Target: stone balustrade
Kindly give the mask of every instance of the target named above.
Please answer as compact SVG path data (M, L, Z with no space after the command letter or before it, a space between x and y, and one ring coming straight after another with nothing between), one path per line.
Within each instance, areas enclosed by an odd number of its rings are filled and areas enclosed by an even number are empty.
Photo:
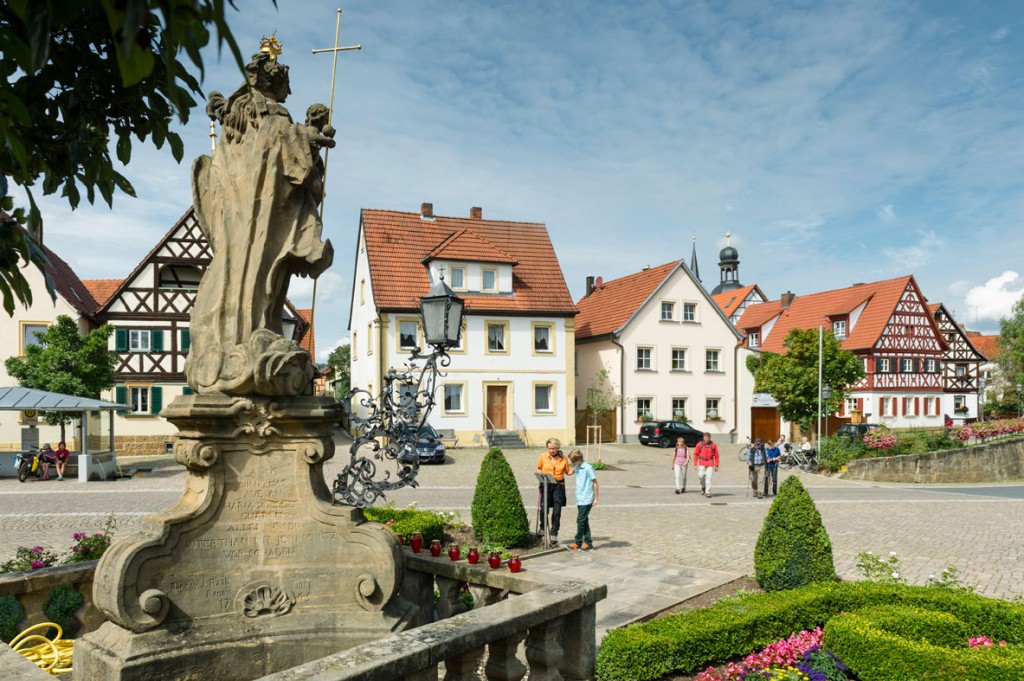
M575 681L594 677L596 602L606 597L607 587L569 578L551 584L530 578L528 572L513 574L505 567L493 570L483 562L473 567L463 560L453 562L443 555L437 558L407 552L405 577L399 595L419 610L420 625L385 639L347 650L265 677L260 681L437 681L439 663L445 663L445 681L464 681L479 679L478 671L485 652L484 677L490 681L520 681L529 670L530 681ZM468 583L477 606L467 612L460 598L461 584ZM526 664L516 654L524 639ZM433 597L435 584L440 596L435 608Z
M529 577L528 560L523 573L511 573L506 566L492 570L484 561L474 566L463 560L451 562L445 554L439 558L405 552L406 572L399 592L400 598L415 609L418 626L389 637L265 677L263 681L400 681L436 681L440 662L445 664L445 679L452 681L476 679L485 652L484 676L491 681L519 681L529 669L531 681L592 679L596 652L595 629L595 604L607 595L607 587L572 579L548 583ZM74 584L86 601L75 616L82 631L95 630L103 621L102 615L92 604L91 592L95 561L18 573L0 574L0 596L14 596L26 613L24 623L47 621L43 609L53 586ZM474 608L470 611L461 599L464 584L474 597ZM525 663L516 655L525 640ZM434 602L435 586L440 597Z

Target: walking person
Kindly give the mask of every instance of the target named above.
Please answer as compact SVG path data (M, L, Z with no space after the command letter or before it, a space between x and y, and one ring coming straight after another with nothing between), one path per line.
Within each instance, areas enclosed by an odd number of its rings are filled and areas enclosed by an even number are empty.
M783 434L778 442L774 443L769 442L766 451L765 481L764 484L764 495L767 496L771 486L771 496L777 495L778 477L778 467L781 456L781 446L785 441L785 437Z
M750 476L750 483L756 498L763 498L762 488L765 486L765 469L767 458L762 438L757 438L748 452L746 459Z
M683 437L677 437L672 464L675 476L675 493L680 494L685 493L686 488L689 459L688 451Z
M574 541L566 546L570 550L589 550L593 549L593 543L589 519L591 510L598 502L599 487L593 466L584 460L582 452L577 449L570 453L569 460L573 468L573 473L575 481L575 491L577 510L577 527Z
M720 459L717 444L712 441L710 432L704 432L702 439L695 448L694 455L694 461L697 467L697 472L701 487L701 494L711 499L711 490L713 474L719 467Z
M537 463L537 472L552 475L557 483L547 485L547 501L550 517L542 519L542 528L549 533L551 541L557 541L557 536L560 529L560 519L562 509L566 504L565 476L573 473L568 461L560 449L561 443L557 438L549 438L546 443L546 452L541 455ZM543 506L543 499L544 485L539 486L539 505Z

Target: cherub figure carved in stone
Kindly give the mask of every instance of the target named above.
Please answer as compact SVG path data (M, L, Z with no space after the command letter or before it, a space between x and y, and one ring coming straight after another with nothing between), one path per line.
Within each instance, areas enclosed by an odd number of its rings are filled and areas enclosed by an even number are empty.
M323 105L312 105L305 124L295 123L283 104L290 92L288 67L278 62L276 51L265 46L246 67L246 82L227 98L217 92L210 93L207 113L222 124L221 142L212 157L204 155L194 162L192 182L196 216L215 255L200 284L191 316L191 351L186 367L186 378L197 393L299 395L312 379L313 365L308 353L282 334L282 315L291 275L318 276L331 265L334 253L329 241L321 241L322 225L317 208L322 194L324 166L318 150L335 145Z

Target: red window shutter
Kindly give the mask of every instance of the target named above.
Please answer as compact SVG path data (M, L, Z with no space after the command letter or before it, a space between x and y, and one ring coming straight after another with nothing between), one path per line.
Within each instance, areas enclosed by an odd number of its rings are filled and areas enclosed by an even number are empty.
M857 398L857 410L863 413L863 398Z
M915 397L914 400L914 411L915 415L920 413L919 408L919 398Z

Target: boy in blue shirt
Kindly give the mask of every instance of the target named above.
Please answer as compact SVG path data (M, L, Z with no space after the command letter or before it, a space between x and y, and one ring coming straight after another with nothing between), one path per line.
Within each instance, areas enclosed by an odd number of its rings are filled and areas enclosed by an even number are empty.
M566 548L574 551L578 549L587 550L592 549L592 538L589 520L589 515L592 508L598 502L598 484L593 466L586 462L581 451L577 449L570 453L569 460L574 469L576 502L577 506L577 529L574 541L567 545Z

